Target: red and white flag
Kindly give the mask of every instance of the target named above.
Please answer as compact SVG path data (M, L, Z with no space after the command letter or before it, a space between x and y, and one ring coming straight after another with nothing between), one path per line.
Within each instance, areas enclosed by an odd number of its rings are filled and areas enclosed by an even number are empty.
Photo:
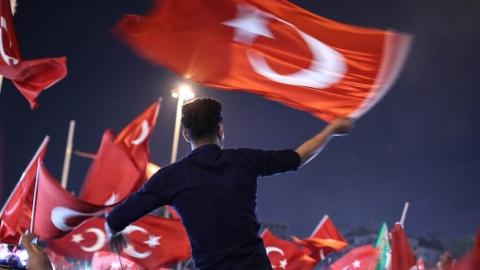
M407 56L411 40L409 36L390 31L352 26L330 20L307 11L286 0L221 0L215 1L193 0L157 0L154 10L147 16L126 15L115 29L121 38L140 55L150 61L167 67L185 78L205 85L222 88L226 90L241 89L310 113L327 121L342 116L359 117L380 100L395 81Z
M331 270L375 270L378 263L379 257L379 250L375 248L370 245L365 245L353 249L346 254L331 265Z
M37 99L41 92L48 88L62 79L67 75L66 61L66 57L56 58L47 58L31 60L23 60L21 56L20 49L17 39L13 21L12 11L10 4L10 0L0 0L0 75L1 75L11 80L22 94L29 102L32 109L38 106Z
M188 237L181 221L161 218L155 216L147 215L129 226L121 232L129 239L129 243L120 255L148 269L156 269L162 266L167 266L175 262L187 260L191 255ZM109 251L105 229L105 218L94 218L87 221L64 237L50 242L49 247L53 250L62 255L71 258L83 260L91 260L94 254L101 251Z
M124 257L119 257L114 253L104 251L100 251L93 254L92 263L91 261L92 270L111 270L115 269L132 270L144 270L144 268L138 265L132 261ZM122 265L120 266L119 259Z
M409 270L416 265L416 261L415 256L412 249L407 236L404 230L402 225L400 223L396 223L391 233L391 253L392 253L391 257L390 270Z
M37 165L39 160L44 160L47 150L49 138L48 135L42 143L20 178L19 182L5 203L0 214L0 242L15 244L19 242L21 236L26 230L30 228L34 189L37 170Z
M115 143L113 134L108 130L104 133L100 147L91 166L90 167L79 198L90 203L100 205L113 205L125 199L131 192L135 191L139 181L143 181L144 172L138 169L128 152L122 146Z
M310 257L309 258L310 251L299 246L294 243L278 238L266 228L261 235L264 242L265 248L273 269L300 270L304 270L313 269L316 263L316 261Z
M41 161L38 167L37 192L35 205L35 209L32 215L34 219L34 226L32 232L44 240L59 238L63 236L80 225L81 223L90 218L104 215L104 206L95 205L87 203L75 197L63 188L59 183L46 169Z
M113 135L109 130L104 133L101 145L85 179L80 197L81 199L93 204L112 205L125 199L129 194L138 190L146 180L145 176L149 174L149 170L155 169L154 164L149 165L150 154L149 143L152 134L156 124L156 121L160 107L160 101L154 103L120 132L120 134L113 139Z
M333 252L337 252L342 250L348 247L348 243L336 227L333 222L326 214L319 223L309 238L300 240L296 237L292 237L294 241L298 244L306 247L311 250L312 254L310 256L319 262L323 260L326 256Z

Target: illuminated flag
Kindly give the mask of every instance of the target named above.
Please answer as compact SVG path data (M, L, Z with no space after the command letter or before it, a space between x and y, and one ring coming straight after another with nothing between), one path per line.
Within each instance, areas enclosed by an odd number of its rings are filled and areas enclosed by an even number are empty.
M66 61L66 57L56 58L47 58L31 60L23 60L21 56L20 49L16 36L11 8L10 4L10 0L0 0L0 63L0 74L6 78L10 79L22 94L29 102L32 109L38 106L37 99L41 92L48 88L62 79L67 75Z
M326 256L333 252L337 252L349 247L347 242L336 227L333 222L326 214L319 223L309 238L301 240L295 237L292 237L294 241L298 244L306 247L311 250L312 254L310 256L318 262L322 261Z
M21 236L24 232L30 228L34 188L37 170L37 165L39 160L44 160L47 150L49 138L48 135L42 143L20 178L19 182L11 194L10 198L6 201L0 214L0 241L5 243L18 244Z
M192 0L157 0L156 8L147 16L126 15L116 29L122 39L140 55L150 61L167 67L187 79L209 86L217 87L227 90L241 89L310 113L327 121L342 116L359 117L368 110L383 97L398 76L409 49L410 36L388 31L358 27L340 23L316 15L301 8L286 0L222 0L214 1Z
M150 215L147 215L127 227L122 232L129 240L127 247L122 251L121 256L148 269L156 269L162 266L167 266L175 262L187 260L191 255L190 246L187 234L180 220L166 219ZM62 238L49 242L49 248L66 257L83 260L91 260L96 252L110 252L105 231L105 218L93 218L88 220L80 226Z

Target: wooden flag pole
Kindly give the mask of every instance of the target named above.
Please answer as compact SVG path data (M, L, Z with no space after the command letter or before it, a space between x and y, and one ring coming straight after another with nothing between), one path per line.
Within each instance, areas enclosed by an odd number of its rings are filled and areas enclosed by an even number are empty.
M29 163L27 167L21 176L15 187L9 196L2 208L0 212L0 216L2 215L4 211L6 206L11 199L12 197L16 192L26 175L26 173L32 166L36 166L35 161L38 157L39 156L41 151L49 141L49 136L47 135L42 142L40 146L37 150L35 154Z
M39 182L40 166L41 162L39 159L37 162L37 169L35 183L33 199L32 210L31 217L30 232L33 233L34 233L35 215L36 213L37 197Z
M66 148L62 174L61 182L63 189L67 189L68 182L68 178L71 160L73 146L73 142L75 129L75 121L71 119L69 126Z
M405 222L409 206L409 202L405 202L404 208L402 214L400 221L401 226L404 227Z

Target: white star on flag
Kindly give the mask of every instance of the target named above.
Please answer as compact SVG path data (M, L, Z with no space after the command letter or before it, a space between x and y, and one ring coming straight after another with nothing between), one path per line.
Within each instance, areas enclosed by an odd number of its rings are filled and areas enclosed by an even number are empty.
M361 262L359 260L355 260L352 264L353 267L356 268L360 268Z
M259 35L271 38L273 38L273 34L269 29L267 25L268 22L266 14L252 7L243 5L237 5L237 17L233 19L223 22L222 24L235 28L235 32L234 41L245 44L251 45L257 36Z
M156 246L159 246L160 245L159 241L161 238L161 236L155 236L149 235L149 239L143 242L143 243L147 244L150 248L152 248Z
M286 269L287 264L287 260L286 259L282 259L284 260L279 261L280 265L280 268Z
M72 237L71 241L77 244L78 244L85 239L83 238L82 234L74 234Z

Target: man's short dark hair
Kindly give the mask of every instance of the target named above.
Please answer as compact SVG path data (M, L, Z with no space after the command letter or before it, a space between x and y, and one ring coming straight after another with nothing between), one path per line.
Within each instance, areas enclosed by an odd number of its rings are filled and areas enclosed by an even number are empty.
M212 98L197 98L183 105L182 110L182 124L184 128L186 128L193 140L198 140L212 138L216 137L218 126L222 120L222 106L220 102Z

